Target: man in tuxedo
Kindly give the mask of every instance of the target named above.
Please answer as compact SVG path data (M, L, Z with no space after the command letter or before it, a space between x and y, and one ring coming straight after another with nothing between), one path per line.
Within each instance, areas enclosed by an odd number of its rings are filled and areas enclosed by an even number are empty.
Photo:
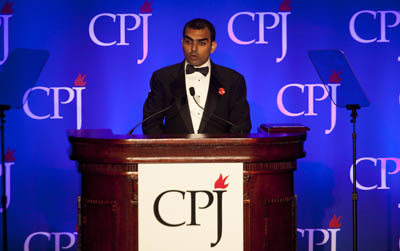
M214 64L209 57L215 50L217 46L215 39L215 28L208 20L198 18L190 21L184 26L182 43L185 61L180 63L163 68L153 73L150 83L151 90L144 105L143 114L145 121L142 126L143 134L179 134L202 133L249 133L251 126L249 107L246 97L246 84L242 75L231 69Z

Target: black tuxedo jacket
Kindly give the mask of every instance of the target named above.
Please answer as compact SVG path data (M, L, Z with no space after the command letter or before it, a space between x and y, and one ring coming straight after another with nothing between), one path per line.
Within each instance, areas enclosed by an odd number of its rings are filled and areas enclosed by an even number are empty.
M184 62L163 68L153 73L150 83L150 91L143 108L143 118L145 119L164 109L167 110L152 117L143 123L142 128L144 134L183 134L194 133L190 113L186 91L184 67ZM251 126L249 107L246 97L246 86L245 81L242 75L231 69L217 65L211 62L211 70L210 83L205 107L199 129L198 133L249 133ZM233 126L219 118L223 118L235 125Z

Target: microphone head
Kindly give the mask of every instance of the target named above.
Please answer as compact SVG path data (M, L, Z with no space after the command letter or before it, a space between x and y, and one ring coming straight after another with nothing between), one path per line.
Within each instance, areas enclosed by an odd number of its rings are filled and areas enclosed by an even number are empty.
M194 96L195 95L195 91L194 87L190 87L189 90L191 96Z

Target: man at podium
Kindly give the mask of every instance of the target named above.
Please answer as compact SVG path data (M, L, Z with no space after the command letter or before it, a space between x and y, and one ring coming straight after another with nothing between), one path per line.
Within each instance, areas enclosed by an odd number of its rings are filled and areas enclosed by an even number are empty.
M246 96L246 84L243 76L234 70L215 64L209 58L210 54L214 52L217 46L215 39L216 32L213 24L204 19L197 18L190 21L184 26L182 44L185 60L180 63L162 68L153 73L150 83L150 91L143 107L143 116L146 120L142 126L144 134L179 134L202 133L250 133L251 125L249 107Z

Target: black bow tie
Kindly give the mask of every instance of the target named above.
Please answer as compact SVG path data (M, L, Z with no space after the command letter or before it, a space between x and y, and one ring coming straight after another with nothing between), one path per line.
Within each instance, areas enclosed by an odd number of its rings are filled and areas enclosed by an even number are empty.
M191 74L197 71L198 72L199 72L205 76L207 75L209 71L209 67L206 67L196 68L192 65L188 64L186 68L186 74Z

